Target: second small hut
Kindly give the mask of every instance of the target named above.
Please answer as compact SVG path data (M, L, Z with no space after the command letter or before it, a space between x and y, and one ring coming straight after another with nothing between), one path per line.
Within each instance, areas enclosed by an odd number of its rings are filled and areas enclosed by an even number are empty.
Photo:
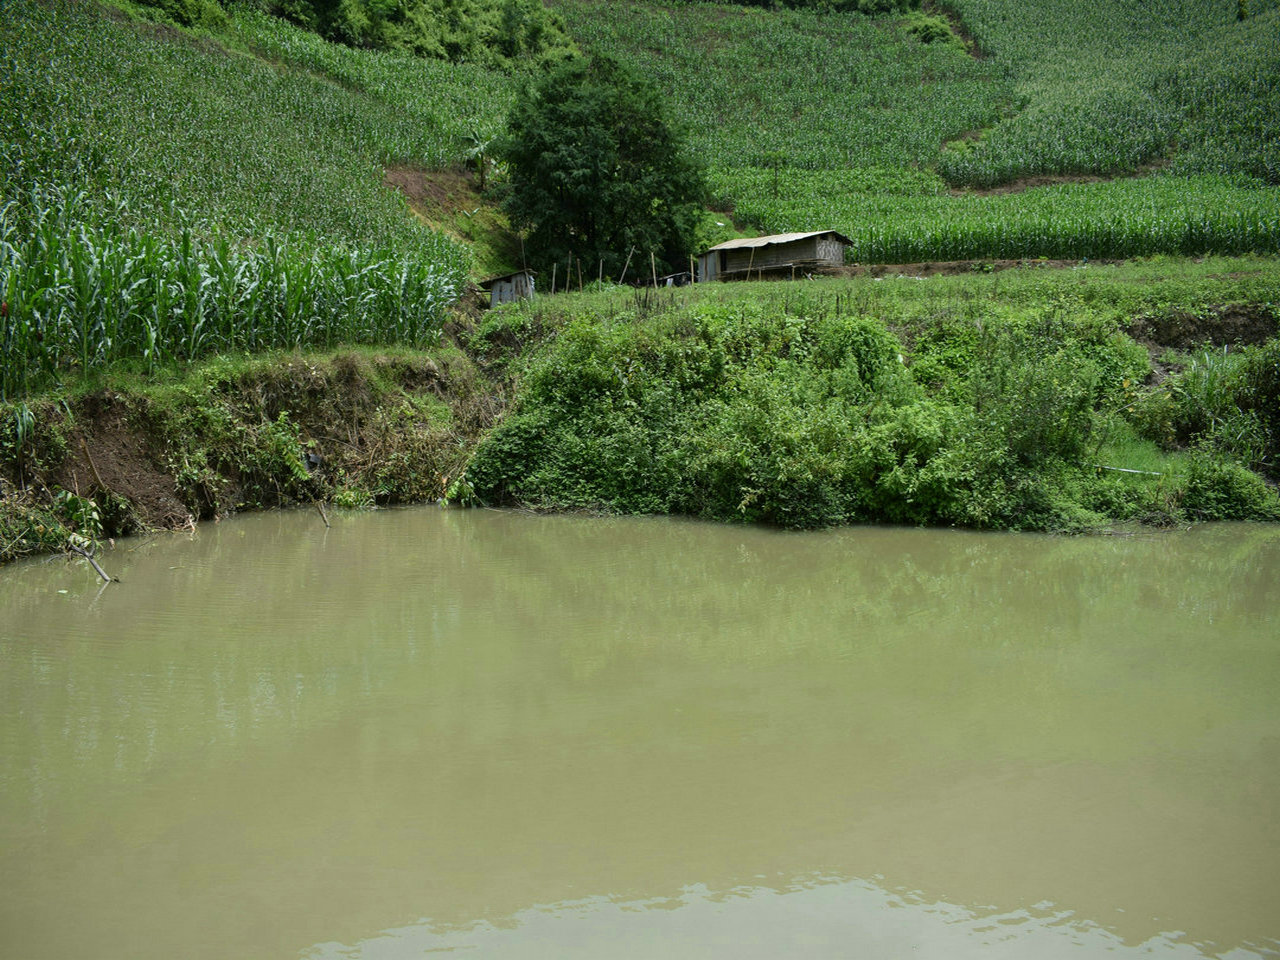
M754 277L795 275L839 267L844 263L844 248L852 245L852 240L833 230L791 233L733 240L714 246L698 257L698 282L739 279Z

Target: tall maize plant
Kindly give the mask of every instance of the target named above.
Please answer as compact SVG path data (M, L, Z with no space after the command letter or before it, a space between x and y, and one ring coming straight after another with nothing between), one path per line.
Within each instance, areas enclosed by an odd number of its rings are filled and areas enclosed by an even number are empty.
M140 360L148 367L223 351L292 347L331 347L342 343L430 345L436 341L448 307L465 281L465 256L443 237L417 251L337 244L306 235L264 231L251 242L236 243L218 231L197 231L189 221L163 234L128 225L129 213L120 200L103 209L90 204L84 194L70 188L40 185L0 206L0 314L0 400L13 399L71 373L96 370L123 359Z

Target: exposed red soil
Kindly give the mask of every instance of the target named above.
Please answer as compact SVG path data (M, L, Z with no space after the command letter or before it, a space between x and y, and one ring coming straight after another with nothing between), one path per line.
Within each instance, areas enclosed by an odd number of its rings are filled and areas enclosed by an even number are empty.
M472 173L456 169L428 170L410 166L394 166L386 169L384 176L384 183L404 194L416 211L430 218L439 218L442 214L454 212L475 195Z
M140 520L149 525L165 527L183 526L193 521L190 513L181 500L172 474L136 427L130 424L127 410L123 402L108 393L86 399L68 436L66 459L52 480L59 486L85 496L101 490L109 491L129 501Z

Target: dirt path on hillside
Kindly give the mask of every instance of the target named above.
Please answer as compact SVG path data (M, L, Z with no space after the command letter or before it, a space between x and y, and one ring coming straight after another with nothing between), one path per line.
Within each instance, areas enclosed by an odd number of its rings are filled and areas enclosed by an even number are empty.
M1017 268L1034 269L1059 269L1083 267L1087 265L1112 265L1125 262L1121 260L1014 259L980 259L976 260L937 261L891 264L854 264L839 268L834 273L839 276L904 277L925 277L941 275L961 275L988 273Z

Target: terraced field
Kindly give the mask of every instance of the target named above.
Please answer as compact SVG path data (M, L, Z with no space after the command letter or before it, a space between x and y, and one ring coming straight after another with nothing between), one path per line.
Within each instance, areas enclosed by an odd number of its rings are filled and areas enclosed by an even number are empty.
M384 182L387 168L416 171L458 167L470 148L494 141L522 77L480 67L342 47L246 7L233 7L217 35L131 20L116 9L77 0L16 0L0 9L0 274L7 317L0 347L0 398L127 357L152 365L221 350L345 342L432 342L474 263L465 247L429 229ZM655 79L708 167L715 205L750 231L838 228L854 240L852 259L862 262L1016 258L1119 258L1156 254L1275 252L1280 245L1280 0L1252 0L1243 20L1238 0L1106 0L1084 7L1056 0L1029 12L1007 0L955 0L969 44L922 41L910 18L702 3L552 0L585 50L609 53Z
M1053 3L1027 10L1006 0L960 0L952 7L974 42L968 54L953 45L920 43L903 18L767 10L706 4L608 3L603 0L554 0L584 46L632 63L661 83L711 167L718 203L750 228L768 231L836 228L855 239L854 258L863 261L1012 257L1121 257L1147 254L1268 251L1280 244L1280 44L1280 15L1273 0L1254 3L1247 19L1238 20L1235 0L1168 0L1140 7L1117 0L1088 5ZM989 189L1008 184L1020 188L1016 198Z

